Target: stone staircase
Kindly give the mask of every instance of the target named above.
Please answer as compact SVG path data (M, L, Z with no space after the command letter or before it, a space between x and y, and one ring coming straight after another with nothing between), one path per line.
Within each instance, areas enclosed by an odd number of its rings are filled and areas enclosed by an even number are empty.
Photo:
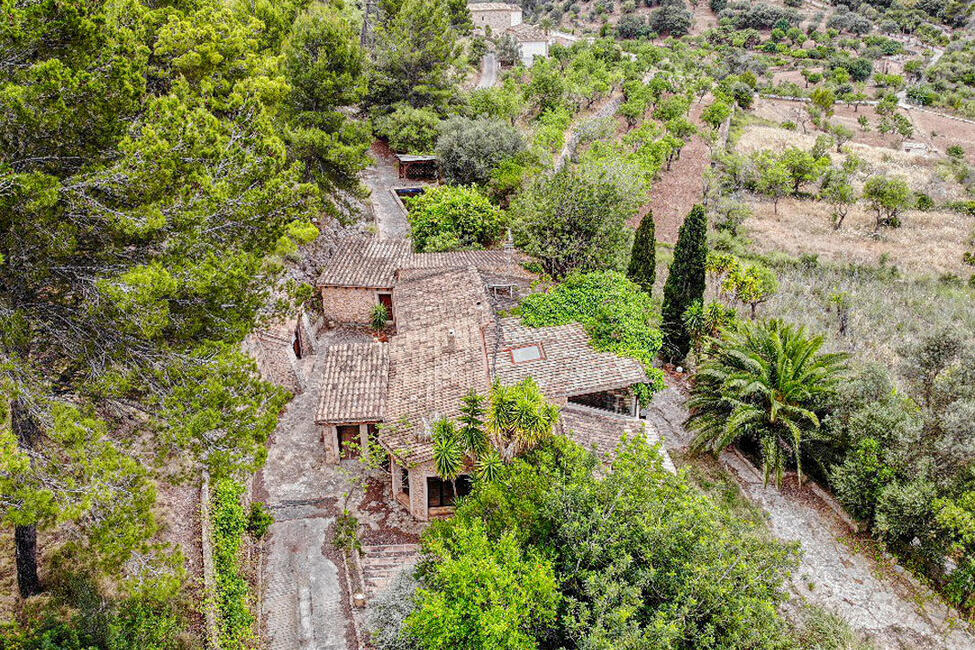
M418 559L420 546L416 544L393 544L391 545L364 545L362 549L363 553L360 560L365 591L367 598L371 599L386 588L395 577L403 568L416 564Z

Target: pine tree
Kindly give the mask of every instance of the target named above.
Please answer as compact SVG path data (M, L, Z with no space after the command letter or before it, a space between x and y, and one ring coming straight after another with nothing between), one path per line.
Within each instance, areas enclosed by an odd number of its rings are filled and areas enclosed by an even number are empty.
M258 22L244 13L236 14L221 0L191 0L167 10L167 22L141 3L76 3L68 13L62 3L27 3L9 9L12 28L0 35L0 49L7 58L0 74L5 94L18 100L0 109L0 522L14 526L19 588L24 598L39 592L37 530L69 524L84 564L117 572L152 535L153 482L207 468L216 476L259 467L286 395L261 380L240 346L273 288L281 257L318 234L309 218L320 211L317 188L302 182L301 167L288 159L276 127L277 80L267 77L253 36Z
M690 350L691 338L683 319L685 311L696 301L702 300L705 287L705 270L707 255L707 219L703 206L695 204L680 229L669 274L664 288L663 317L662 329L663 339L661 354L665 360L675 363L683 360Z
M629 278L641 286L645 292L651 295L656 276L655 241L655 226L652 212L649 212L642 220L636 232L627 274Z

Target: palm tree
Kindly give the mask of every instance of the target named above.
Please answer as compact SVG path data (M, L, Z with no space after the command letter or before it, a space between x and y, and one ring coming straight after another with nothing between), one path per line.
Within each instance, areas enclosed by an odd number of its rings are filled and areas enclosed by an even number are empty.
M559 415L558 407L548 402L533 379L529 378L513 386L504 386L497 382L492 386L486 427L491 443L504 462L510 462L515 457L530 449L552 434Z
M794 458L801 479L800 448L806 438L816 435L820 427L819 415L845 370L846 354L819 354L824 339L820 336L809 337L805 329L775 319L767 322L745 322L717 344L712 354L697 373L692 397L688 403L691 413L686 424L695 435L691 450L708 449L717 454L744 436L756 440L760 445L766 484L774 472L776 485L781 483L785 463L788 457Z
M456 487L455 482L464 466L464 453L453 422L444 418L435 422L432 427L433 455L435 470L439 476L450 483L454 501L456 501Z

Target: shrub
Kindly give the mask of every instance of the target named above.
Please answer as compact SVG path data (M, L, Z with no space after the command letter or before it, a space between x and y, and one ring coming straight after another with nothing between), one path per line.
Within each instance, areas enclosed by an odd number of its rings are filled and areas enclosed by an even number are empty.
M436 151L443 174L448 181L455 184L487 184L492 173L503 160L515 157L525 149L525 144L519 130L500 120L485 118L472 119L460 117L454 117L442 123L440 135L436 143Z
M388 308L383 303L378 303L372 307L370 325L374 331L378 332L384 329L388 323L390 316Z
M522 322L529 327L555 326L578 322L584 326L595 348L640 360L656 387L662 387L662 375L652 364L661 344L661 335L655 324L655 302L639 286L618 272L606 271L596 273L574 274L546 293L534 293L524 299L520 308Z
M221 479L214 484L211 499L211 516L213 527L214 564L216 577L217 609L221 647L240 647L254 637L252 627L255 620L250 608L250 591L242 565L241 554L248 522L247 514L241 502L245 486L231 479Z
M261 539L266 535L270 527L274 522L274 518L265 503L256 501L251 503L250 510L248 515L247 532L256 539Z
M419 252L430 252L461 249L465 250L485 248L497 242L504 233L507 222L505 213L474 187L452 186L440 186L427 189L422 195L407 199L409 210L408 216L414 248Z
M928 194L919 192L915 194L914 200L915 208L921 211L927 211L934 208L935 204L932 198Z

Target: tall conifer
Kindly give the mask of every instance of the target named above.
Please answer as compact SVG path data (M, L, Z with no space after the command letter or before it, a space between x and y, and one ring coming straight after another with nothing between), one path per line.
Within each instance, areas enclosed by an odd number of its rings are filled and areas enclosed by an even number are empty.
M665 284L662 314L663 318L662 326L663 340L661 355L665 360L676 363L683 360L690 350L691 338L683 320L684 311L697 300L702 300L705 287L705 270L707 254L707 219L703 206L695 204L680 229L669 274Z
M651 295L656 275L655 242L655 226L652 211L644 216L636 232L627 273L628 277L643 288L645 292Z

